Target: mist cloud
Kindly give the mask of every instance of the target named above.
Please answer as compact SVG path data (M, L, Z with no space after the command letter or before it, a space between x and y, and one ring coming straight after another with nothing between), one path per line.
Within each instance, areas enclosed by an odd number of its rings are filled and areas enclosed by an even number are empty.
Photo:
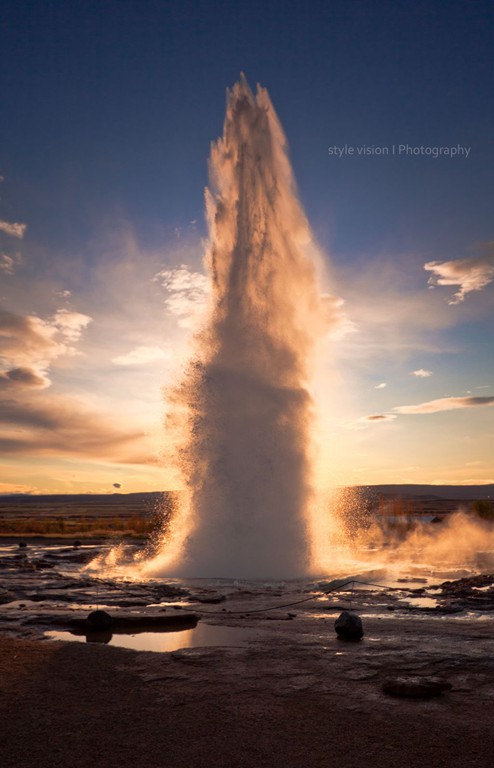
M351 320L343 309L345 301L340 297L329 294L321 295L322 310L324 314L324 318L328 328L328 337L335 340L341 339L348 334L356 332L358 329L355 323Z
M210 282L208 277L201 273L192 271L185 263L178 267L160 271L152 278L156 282L160 282L167 294L165 305L169 312L178 318L178 325L183 328L194 328L205 309L210 288Z

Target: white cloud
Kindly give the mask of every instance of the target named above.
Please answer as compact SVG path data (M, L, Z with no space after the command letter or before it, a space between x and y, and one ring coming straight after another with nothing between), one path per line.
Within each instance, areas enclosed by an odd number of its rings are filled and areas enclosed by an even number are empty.
M373 388L376 389L383 389L387 387L387 383L385 382L383 382L378 384Z
M0 219L0 231L2 231L7 235L21 239L23 238L27 227L27 225L22 223L12 222L8 222Z
M466 294L475 291L480 291L494 280L494 253L490 252L477 257L467 258L443 262L433 261L425 264L424 269L433 273L428 281L430 286L459 286L459 290L455 293L448 303L452 305L463 301ZM494 244L485 244L492 250Z
M194 328L205 309L210 288L210 282L207 276L201 273L192 271L185 263L178 267L160 271L154 276L153 280L160 283L168 294L165 300L165 305L170 313L178 318L178 326L185 328Z
M421 369L416 370L412 371L410 375L421 378L426 378L432 376L432 371Z
M143 365L160 360L170 359L171 355L171 352L160 347L154 346L140 346L125 354L114 357L112 361L114 364L122 366L134 366Z
M450 397L438 399L415 405L410 405L400 406L393 408L394 412L400 414L425 414L465 408L494 405L494 397L479 397L470 396L466 397Z

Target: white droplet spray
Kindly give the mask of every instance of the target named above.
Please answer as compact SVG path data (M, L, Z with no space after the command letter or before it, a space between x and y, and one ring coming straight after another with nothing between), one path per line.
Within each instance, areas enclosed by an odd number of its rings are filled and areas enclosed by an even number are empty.
M310 256L311 234L296 193L282 129L266 90L259 87L255 97L243 76L228 94L223 137L212 146L209 171L211 188L205 192L210 239L205 261L211 277L211 306L205 325L196 338L196 353L173 397L186 426L186 437L180 452L180 466L190 496L166 537L171 559L164 568L158 557L149 568L185 576L284 578L308 573L311 559L308 511L313 497L311 447L312 401L309 388L314 343L323 328L314 262Z

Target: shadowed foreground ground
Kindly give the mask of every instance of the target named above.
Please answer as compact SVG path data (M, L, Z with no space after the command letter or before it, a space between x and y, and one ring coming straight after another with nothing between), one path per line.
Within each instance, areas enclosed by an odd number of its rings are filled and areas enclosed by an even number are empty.
M493 750L494 667L489 649L492 635L487 627L409 622L403 634L403 622L396 623L401 641L393 640L394 620L386 622L387 638L374 655L371 638L358 644L344 644L330 637L327 646L281 637L275 642L237 649L188 649L171 654L141 653L105 646L0 638L0 762L3 768L94 768L101 765L110 768L285 768L391 768L430 768L491 765ZM453 690L435 700L419 701L390 698L381 693L382 678L391 672L416 672L442 675L453 682ZM470 646L467 657L447 650L451 648ZM424 645L437 643L431 656ZM291 633L297 622L289 622Z

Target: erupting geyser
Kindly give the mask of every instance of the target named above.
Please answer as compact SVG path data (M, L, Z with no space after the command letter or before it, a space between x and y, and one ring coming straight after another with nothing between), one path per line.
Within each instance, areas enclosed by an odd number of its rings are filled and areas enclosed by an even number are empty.
M259 88L255 97L243 77L228 95L223 137L212 146L210 162L210 189L205 192L210 234L206 263L211 279L211 303L204 327L197 336L196 353L181 384L173 392L188 432L179 454L181 471L189 492L186 506L177 516L163 546L163 556L168 545L172 558L165 567L158 557L150 568L183 576L284 578L308 573L311 559L309 509L313 501L311 444L312 400L309 390L314 344L321 330L320 298L313 261L309 254L311 239L309 226L299 203L285 145L285 137L266 90Z

